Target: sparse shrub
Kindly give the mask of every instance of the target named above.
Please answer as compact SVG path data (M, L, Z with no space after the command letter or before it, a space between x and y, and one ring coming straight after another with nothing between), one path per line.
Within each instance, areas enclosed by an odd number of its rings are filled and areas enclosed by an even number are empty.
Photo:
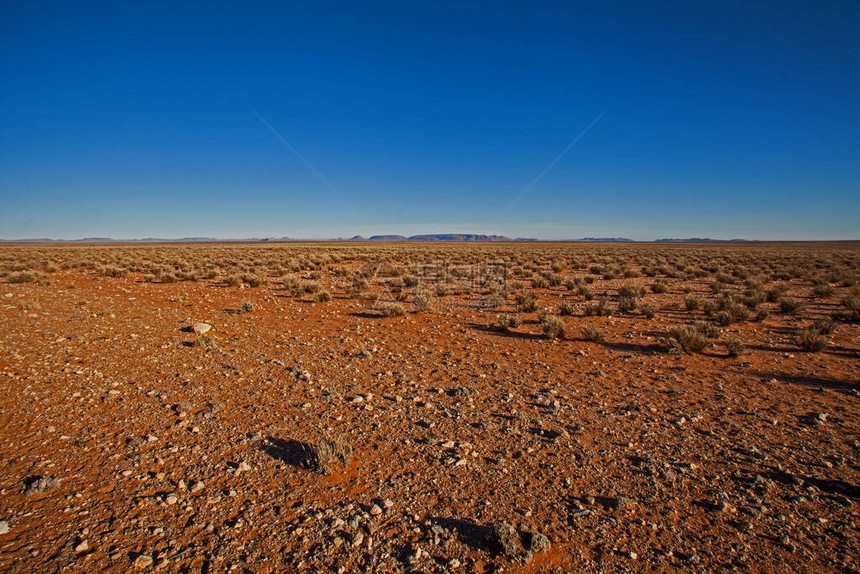
M255 304L252 302L247 300L242 302L240 309L241 313L249 313L254 311L255 309Z
M559 314L562 316L569 316L574 314L575 310L574 305L567 301L563 301L559 309Z
M651 289L653 293L662 294L668 292L669 287L666 283L661 281L658 281L651 285Z
M303 292L307 294L314 294L319 292L322 288L319 282L315 281L308 281L303 283L301 287Z
M496 326L500 331L507 332L521 325L521 320L519 316L512 314L503 313L496 316Z
M251 287L258 287L264 283L264 279L256 274L249 273L247 274L243 274L241 277L242 282L246 283Z
M331 295L328 291L324 290L322 290L317 293L315 298L319 302L327 302L331 300Z
M762 303L766 300L766 294L759 290L751 289L741 298L741 302L746 306L751 309L755 309Z
M643 304L639 307L642 314L649 319L653 319L657 313L658 309L656 305L651 303Z
M363 276L357 275L353 279L351 286L351 295L355 297L365 292L369 287L369 283Z
M701 297L691 295L685 298L685 306L688 311L694 311L699 309L702 307L703 301Z
M619 298L631 298L635 299L643 295L644 295L645 289L639 285L632 282L628 282L619 288L618 291Z
M612 310L607 300L606 299L602 299L594 304L587 305L584 310L585 316L612 316Z
M588 324L580 326L580 330L584 339L588 341L597 342L602 342L604 339L604 335L601 329L594 325Z
M587 285L579 285L578 290L579 294L585 299L583 300L589 301L594 298L594 294L592 289Z
M618 311L628 313L636 309L639 300L635 297L622 296L619 300L618 307Z
M418 277L413 275L410 275L403 278L403 282L405 286L410 287L415 287L417 286L419 282L419 278Z
M720 330L714 325L710 323L703 321L696 321L691 325L694 329L705 337L709 339L717 339L720 335Z
M517 310L521 312L534 312L537 308L537 296L529 292L521 292L516 295L515 299Z
M311 468L316 471L325 474L330 474L347 466L351 460L352 454L352 448L348 443L341 439L330 436L323 436L316 444L311 446L308 462Z
M828 283L824 282L825 283L819 283L814 287L813 292L816 297L821 298L825 298L831 296L835 290L833 286Z
M382 314L388 317L401 316L405 315L406 311L404 307L399 303L391 303L386 305L382 309Z
M679 353L681 352L689 354L696 352L700 352L706 348L709 344L705 336L701 332L693 326L683 325L669 327L668 332L667 346L670 353Z
M826 345L826 339L814 328L800 330L796 338L796 342L799 347L805 351L810 352L820 352Z
M769 317L769 311L765 309L760 309L757 313L754 319L754 321L759 322L763 321Z
M734 338L732 339L727 339L724 344L725 344L729 357L735 358L739 356L744 352L745 348L743 344L740 340Z
M816 330L823 335L828 335L833 333L836 327L836 323L830 318L821 319L814 322L812 328Z
M36 273L25 271L21 272L15 273L7 277L6 282L14 284L29 283L37 281L38 277Z
M211 335L206 334L200 335L192 342L192 346L197 347L208 349L213 349L217 347L215 339Z
M425 293L418 293L413 296L412 307L415 312L422 312L428 309L432 299L430 295Z
M771 288L767 293L767 301L775 303L779 302L785 292L787 291L788 287L783 284L778 284Z
M860 322L860 297L852 295L844 298L842 301L842 306L845 310L840 313L840 318L847 321L854 322Z
M794 298L788 297L784 297L779 300L780 309L785 313L790 314L796 314L802 312L804 307L803 303L799 300Z
M483 306L486 308L493 309L498 308L504 305L505 301L503 297L497 295L493 295L483 300Z
M540 321L544 335L551 339L556 339L565 336L565 325L562 319L554 315L548 314L544 314L540 317Z

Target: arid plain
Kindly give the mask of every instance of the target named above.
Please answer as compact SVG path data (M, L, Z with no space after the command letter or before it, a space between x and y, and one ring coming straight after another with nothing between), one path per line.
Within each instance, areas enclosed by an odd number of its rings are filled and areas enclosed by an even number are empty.
M163 571L168 572L603 572L636 571L857 572L860 567L860 246L856 243L572 244L552 243L331 243L0 245L0 570L7 572Z

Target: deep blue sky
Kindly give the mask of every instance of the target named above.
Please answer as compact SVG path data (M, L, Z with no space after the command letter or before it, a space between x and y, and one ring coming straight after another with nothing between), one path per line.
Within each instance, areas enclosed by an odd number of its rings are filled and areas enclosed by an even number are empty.
M319 2L43 2L0 2L0 237L280 237L317 238L386 233L475 232L550 238L593 236L794 239L860 238L860 2L841 2L429 2L355 3ZM606 113L546 175L506 211L514 199L605 109ZM330 190L251 111L255 110L330 183Z

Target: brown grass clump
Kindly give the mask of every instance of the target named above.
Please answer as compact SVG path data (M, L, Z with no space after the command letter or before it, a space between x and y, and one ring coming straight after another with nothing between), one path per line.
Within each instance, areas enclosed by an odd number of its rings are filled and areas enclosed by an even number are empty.
M808 328L800 331L796 338L796 342L799 347L805 351L810 352L819 352L824 349L827 343L826 339L821 334L816 328Z
M706 336L698 329L694 326L688 325L679 325L668 328L668 337L666 341L670 353L685 353L689 354L703 351L709 344Z
M563 338L565 334L565 324L558 316L546 313L541 315L540 321L544 335L551 339Z
M37 281L38 277L36 273L30 272L25 271L25 272L14 273L6 278L6 282L12 284L29 283Z
M498 330L505 332L509 331L520 326L522 322L519 316L512 314L503 313L496 316L496 326Z
M523 312L534 312L537 308L537 297L535 294L528 292L517 293L515 297L516 306L518 311Z
M745 347L741 341L733 338L734 339L727 339L724 344L725 344L729 357L735 358L741 355L744 351Z
M784 297L779 300L780 309L781 309L783 313L792 314L797 314L803 311L804 307L803 303L795 298L789 297Z
M588 324L580 326L580 330L584 339L588 341L595 342L602 342L604 339L604 335L601 329L594 325Z
M402 316L406 314L406 309L399 303L389 303L391 304L384 305L381 310L383 315L389 317Z
M412 303L413 309L416 312L421 312L426 311L429 307L431 303L432 299L431 295L424 293L419 293L414 295Z
M352 454L352 447L342 439L326 435L321 438L316 444L310 447L310 455L308 461L310 467L314 470L323 474L330 474L347 466L351 460Z

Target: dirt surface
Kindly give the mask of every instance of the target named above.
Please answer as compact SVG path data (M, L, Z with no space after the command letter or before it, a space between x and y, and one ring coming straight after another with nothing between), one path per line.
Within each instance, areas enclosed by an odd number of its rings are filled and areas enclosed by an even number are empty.
M756 245L289 245L213 246L0 246L0 289L0 571L23 572L158 570L172 572L530 572L641 571L858 572L860 491L860 325L844 312L857 291L860 250L856 244ZM752 304L751 317L726 324L685 302L698 296L704 302L779 286L783 294ZM670 353L669 328L697 321L719 330L700 353ZM324 436L352 448L347 464L320 471L315 447ZM835 321L819 352L805 351L798 334L833 315ZM542 307L557 312L567 302L563 337L545 337L539 317ZM623 287L641 289L634 310L618 311ZM516 292L538 296L536 311L517 311ZM521 325L502 331L497 326L499 313L520 317ZM586 341L583 324L599 331L602 340ZM612 316L588 309L603 299ZM201 322L212 328L201 336L191 328ZM412 309L419 293L428 309ZM729 340L743 346L730 357Z

